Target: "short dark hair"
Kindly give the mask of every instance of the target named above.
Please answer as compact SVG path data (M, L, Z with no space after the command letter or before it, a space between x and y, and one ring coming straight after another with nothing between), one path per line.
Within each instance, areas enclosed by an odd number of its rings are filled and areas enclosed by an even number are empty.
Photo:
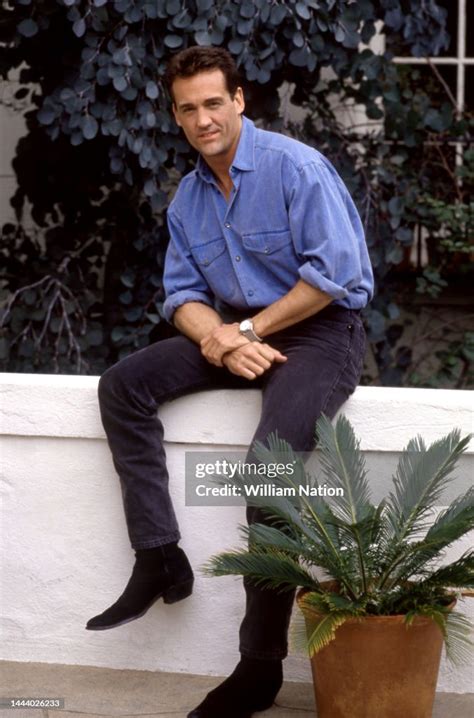
M173 100L172 85L177 78L186 78L191 77L199 73L214 70L221 70L224 75L228 92L233 97L237 89L241 84L240 76L233 58L228 51L223 48L215 47L192 46L172 56L168 64L164 77L168 92Z

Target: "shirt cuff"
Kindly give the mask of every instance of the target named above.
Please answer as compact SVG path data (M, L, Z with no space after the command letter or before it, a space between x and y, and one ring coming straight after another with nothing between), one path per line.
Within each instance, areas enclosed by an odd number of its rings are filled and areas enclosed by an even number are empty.
M175 311L184 304L190 302L201 302L213 308L213 303L207 294L198 291L188 290L184 290L171 294L165 301L163 305L163 313L168 322L172 323L172 318Z
M300 267L298 271L301 278L310 285L324 292L335 300L343 299L347 297L349 293L345 288L324 277L312 264L310 260Z

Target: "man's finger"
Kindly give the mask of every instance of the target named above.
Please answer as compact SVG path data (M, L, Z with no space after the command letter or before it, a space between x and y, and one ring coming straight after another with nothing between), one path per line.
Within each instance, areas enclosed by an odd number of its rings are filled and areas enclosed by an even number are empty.
M255 372L244 366L239 365L238 367L234 366L228 370L235 375L241 376L249 380L254 380L257 376Z
M261 367L265 370L270 368L272 362L271 358L268 358L264 355L252 347L246 347L238 351L243 360L248 366L249 362Z
M267 359L272 362L274 361L278 361L282 362L287 360L287 357L278 350L274 348L267 344L259 344L257 348L260 353Z

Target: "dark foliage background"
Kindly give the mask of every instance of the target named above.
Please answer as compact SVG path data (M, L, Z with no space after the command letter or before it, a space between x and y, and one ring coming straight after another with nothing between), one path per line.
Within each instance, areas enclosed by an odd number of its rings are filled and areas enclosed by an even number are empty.
M435 65L412 69L392 62L393 53L432 57L448 46L446 11L433 0L288 0L211 1L207 0L18 0L6 4L0 24L0 73L4 79L19 71L18 105L26 106L27 134L19 141L13 165L19 184L12 201L19 222L2 227L0 362L3 371L99 373L118 359L174 331L161 317L163 259L167 241L165 215L167 203L181 175L193 166L194 157L173 122L161 77L170 54L193 44L226 46L238 62L245 85L248 114L266 128L287 132L317 147L331 158L355 197L365 226L377 283L377 296L364 315L372 350L366 381L396 385L469 386L472 381L474 335L454 318L425 330L426 338L436 338L427 353L436 355L433 370L423 372L424 354L416 354L413 338L404 334L409 322L416 323L418 309L407 315L407 306L453 293L465 297L472 286L468 274L472 252L473 205L469 203L474 174L471 116L457 112L454 98ZM341 121L341 107L358 106L373 124L369 135ZM421 231L427 239L428 261L409 261L410 250ZM378 55L366 46L376 32L376 22L386 37L386 50ZM303 119L295 124L287 112L284 89L289 87ZM26 233L24 214L31 213L35 229ZM462 164L455 161L456 152L464 154Z

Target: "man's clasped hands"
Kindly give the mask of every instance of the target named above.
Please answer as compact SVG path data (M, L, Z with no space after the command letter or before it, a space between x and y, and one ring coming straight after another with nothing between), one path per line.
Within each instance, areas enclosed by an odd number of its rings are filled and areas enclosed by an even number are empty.
M233 374L252 380L260 376L272 366L274 362L282 363L287 361L287 357L267 343L256 341L250 341L239 332L239 323L235 322L231 324L223 324L212 329L200 342L201 351L206 360L218 367L224 366Z

